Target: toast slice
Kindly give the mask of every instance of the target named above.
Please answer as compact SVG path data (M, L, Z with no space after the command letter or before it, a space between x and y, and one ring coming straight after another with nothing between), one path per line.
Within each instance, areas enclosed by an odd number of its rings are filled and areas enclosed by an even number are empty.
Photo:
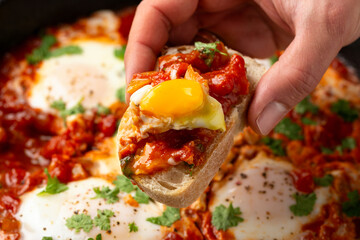
M205 152L205 163L194 168L191 174L189 174L189 168L184 162L174 166L167 170L150 175L133 175L132 178L139 187L153 199L172 207L186 207L196 200L204 191L226 158L230 150L233 143L233 139L236 134L243 129L246 124L246 118L247 108L258 82L265 71L265 68L254 60L239 53L231 49L227 49L230 55L237 54L242 56L245 61L246 75L249 82L249 94L242 96L241 103L234 107L225 119L226 127L226 131L222 132L215 137L212 142L207 148ZM164 51L163 55L182 53L190 53L194 48L194 46L181 46L179 47L169 48ZM120 133L121 125L131 123L127 122L120 125L118 136L125 133Z

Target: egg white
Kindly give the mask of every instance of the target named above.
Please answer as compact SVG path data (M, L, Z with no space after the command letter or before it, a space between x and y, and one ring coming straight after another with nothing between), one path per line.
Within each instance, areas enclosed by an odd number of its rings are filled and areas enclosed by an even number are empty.
M58 194L46 196L36 196L43 188L27 193L21 197L22 204L16 216L21 222L21 233L24 240L28 240L41 239L45 236L52 237L57 240L86 240L91 237L95 239L97 234L101 233L103 240L114 239L118 239L137 240L141 239L148 240L161 238L162 234L160 227L145 220L150 217L160 216L163 211L162 205L157 203L151 202L148 204L140 204L139 207L133 207L125 203L121 198L126 195L123 192L118 195L120 200L113 204L109 204L103 199L92 199L95 195L93 188L106 186L113 188L114 186L104 179L91 177L85 180L68 183L69 190ZM93 218L97 215L97 209L103 210L107 209L111 210L116 214L110 218L111 222L111 232L101 231L96 225L88 234L82 230L78 233L66 227L66 219L74 215L75 211L89 215ZM129 232L129 228L128 224L133 222L138 226L138 232Z
M120 48L118 44L112 42L98 39L100 40L78 40L68 44L79 46L83 51L81 54L65 55L44 60L36 73L35 81L28 94L27 98L30 105L35 108L39 108L45 111L49 111L51 109L50 105L55 101L61 99L66 103L66 107L69 108L75 105L80 101L85 108L89 108L96 107L99 103L105 106L109 106L116 101L116 90L126 85L125 78L124 65L123 61L115 57L114 52L116 48Z
M328 188L319 188L315 191L317 198L313 211L310 215L302 217L294 216L288 207L296 203L292 196L296 191L291 177L289 173L292 169L292 164L285 162L281 162L270 159L264 156L260 156L249 162L245 162L237 169L235 173L227 178L225 184L218 189L210 202L210 210L214 211L215 207L222 204L228 207L231 201L234 207L239 207L242 213L241 217L245 220L229 230L234 233L236 239L252 240L269 239L294 239L295 236L300 233L302 224L310 221L320 212L321 206L330 201L331 196Z

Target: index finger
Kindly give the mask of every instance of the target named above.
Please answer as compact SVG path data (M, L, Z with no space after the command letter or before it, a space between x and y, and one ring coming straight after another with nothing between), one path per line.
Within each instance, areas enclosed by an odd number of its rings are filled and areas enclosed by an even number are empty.
M193 15L197 7L198 1L190 0L178 0L174 1L164 0L146 0L141 2L136 11L135 17L131 29L125 56L125 64L127 84L130 81L134 73L137 73L152 70L155 64L156 58L157 55L168 40L170 30L174 27L184 22Z

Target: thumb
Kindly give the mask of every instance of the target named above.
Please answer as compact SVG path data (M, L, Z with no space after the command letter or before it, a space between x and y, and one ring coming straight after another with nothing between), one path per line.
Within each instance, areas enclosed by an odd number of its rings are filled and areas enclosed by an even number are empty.
M316 87L327 68L340 49L341 46L331 39L323 38L315 38L317 34L312 35L305 33L296 36L279 60L264 75L261 79L258 85L250 107L248 117L249 123L253 130L263 135L267 135L275 126L292 108L312 91Z

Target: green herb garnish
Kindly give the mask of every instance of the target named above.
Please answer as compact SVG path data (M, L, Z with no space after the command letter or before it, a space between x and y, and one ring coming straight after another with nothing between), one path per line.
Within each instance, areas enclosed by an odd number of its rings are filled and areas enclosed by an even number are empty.
M303 124L308 125L317 125L317 122L309 118L303 117L301 120Z
M334 151L332 149L325 147L321 147L321 152L328 155L331 154L333 154Z
M111 204L116 202L120 199L119 198L117 195L119 192L119 188L115 187L115 188L111 190L110 188L106 186L101 189L99 187L93 188L94 193L95 191L96 196L91 199L93 199L102 198L106 200L106 204L107 203Z
M94 219L94 224L102 230L106 231L110 230L111 226L110 225L110 217L112 217L114 216L114 212L110 210L104 209L106 210L97 210L97 215Z
M139 204L148 204L149 202L149 196L145 193L142 191L137 187L134 198Z
M60 193L65 191L69 189L68 188L66 185L66 184L61 183L55 175L55 177L51 177L49 173L47 168L45 168L44 171L47 177L47 184L44 190L37 194L38 196L42 196L50 194L51 195Z
M53 240L53 238L51 237L44 237L46 236L42 237L42 240Z
M292 196L295 198L296 204L290 206L290 209L292 213L296 216L305 216L309 215L312 211L313 209L317 198L315 193L307 194L301 194L297 193Z
M283 147L282 146L282 142L284 142L280 139L275 139L268 137L264 137L262 140L263 143L265 144L272 150L273 154L280 156L285 156L285 152Z
M326 187L331 185L334 179L334 177L330 174L326 174L326 175L320 178L314 178L314 181L316 185Z
M116 94L117 99L121 102L125 103L125 98L126 94L125 90L127 89L124 87L120 87L122 88L117 89Z
M126 177L122 175L118 175L116 180L113 181L113 183L120 191L128 193L133 192L131 191L135 190L136 186L132 184L131 180Z
M296 113L301 114L305 114L303 113L309 112L315 114L318 112L319 108L319 107L310 102L310 96L306 96L301 102L296 105L294 109Z
M68 46L66 46L55 49L51 51L47 54L45 58L59 57L60 56L65 55L69 55L80 54L84 51L78 46L70 45Z
M122 46L119 48L114 50L114 53L115 57L116 57L121 60L124 60L124 56L126 49L126 45L123 46Z
M331 105L331 108L330 108L332 112L340 116L346 122L352 122L358 118L358 111L354 108L351 107L349 102L345 100L341 99Z
M285 119L281 120L275 128L274 130L276 133L280 133L283 134L292 140L302 140L303 138L302 132L302 128L297 124L294 122L289 118L283 118Z
M99 234L97 235L95 240L100 240L102 240L102 236L103 235ZM88 238L88 240L94 240L93 238Z
M352 191L347 194L348 199L349 200L343 203L342 204L342 210L347 216L352 217L360 217L360 199L359 192L356 190Z
M60 111L62 111L66 109L66 105L64 101L60 99L60 100L53 101L51 105L50 106L50 107Z
M218 230L227 230L228 228L237 226L238 224L239 223L244 221L245 220L239 216L242 214L239 207L235 208L233 206L231 202L228 208L227 208L223 205L222 204L216 207L212 215L212 221L211 221L213 225Z
M273 56L269 58L271 66L272 65L276 63L274 62L276 62L280 59L275 55L273 55Z
M166 210L163 212L162 216L158 217L154 217L148 218L146 220L154 224L164 226L170 227L172 224L181 218L180 215L180 210L177 208L175 208L167 206Z
M100 104L98 104L97 107L97 113L100 115L107 115L111 113L110 109Z
M138 226L134 223L136 222L133 222L128 224L129 230L129 232L138 232Z
M215 53L217 52L223 55L227 56L227 54L223 52L222 52L218 49L217 48L217 44L221 43L218 41L215 42L210 43L196 42L195 43L195 50L196 50L205 55L206 55L205 61L206 65L210 67L214 59Z
M74 215L71 217L66 219L66 226L70 229L75 229L76 232L79 232L82 228L84 232L89 232L93 227L93 221L90 216L83 214L76 214L78 215Z

